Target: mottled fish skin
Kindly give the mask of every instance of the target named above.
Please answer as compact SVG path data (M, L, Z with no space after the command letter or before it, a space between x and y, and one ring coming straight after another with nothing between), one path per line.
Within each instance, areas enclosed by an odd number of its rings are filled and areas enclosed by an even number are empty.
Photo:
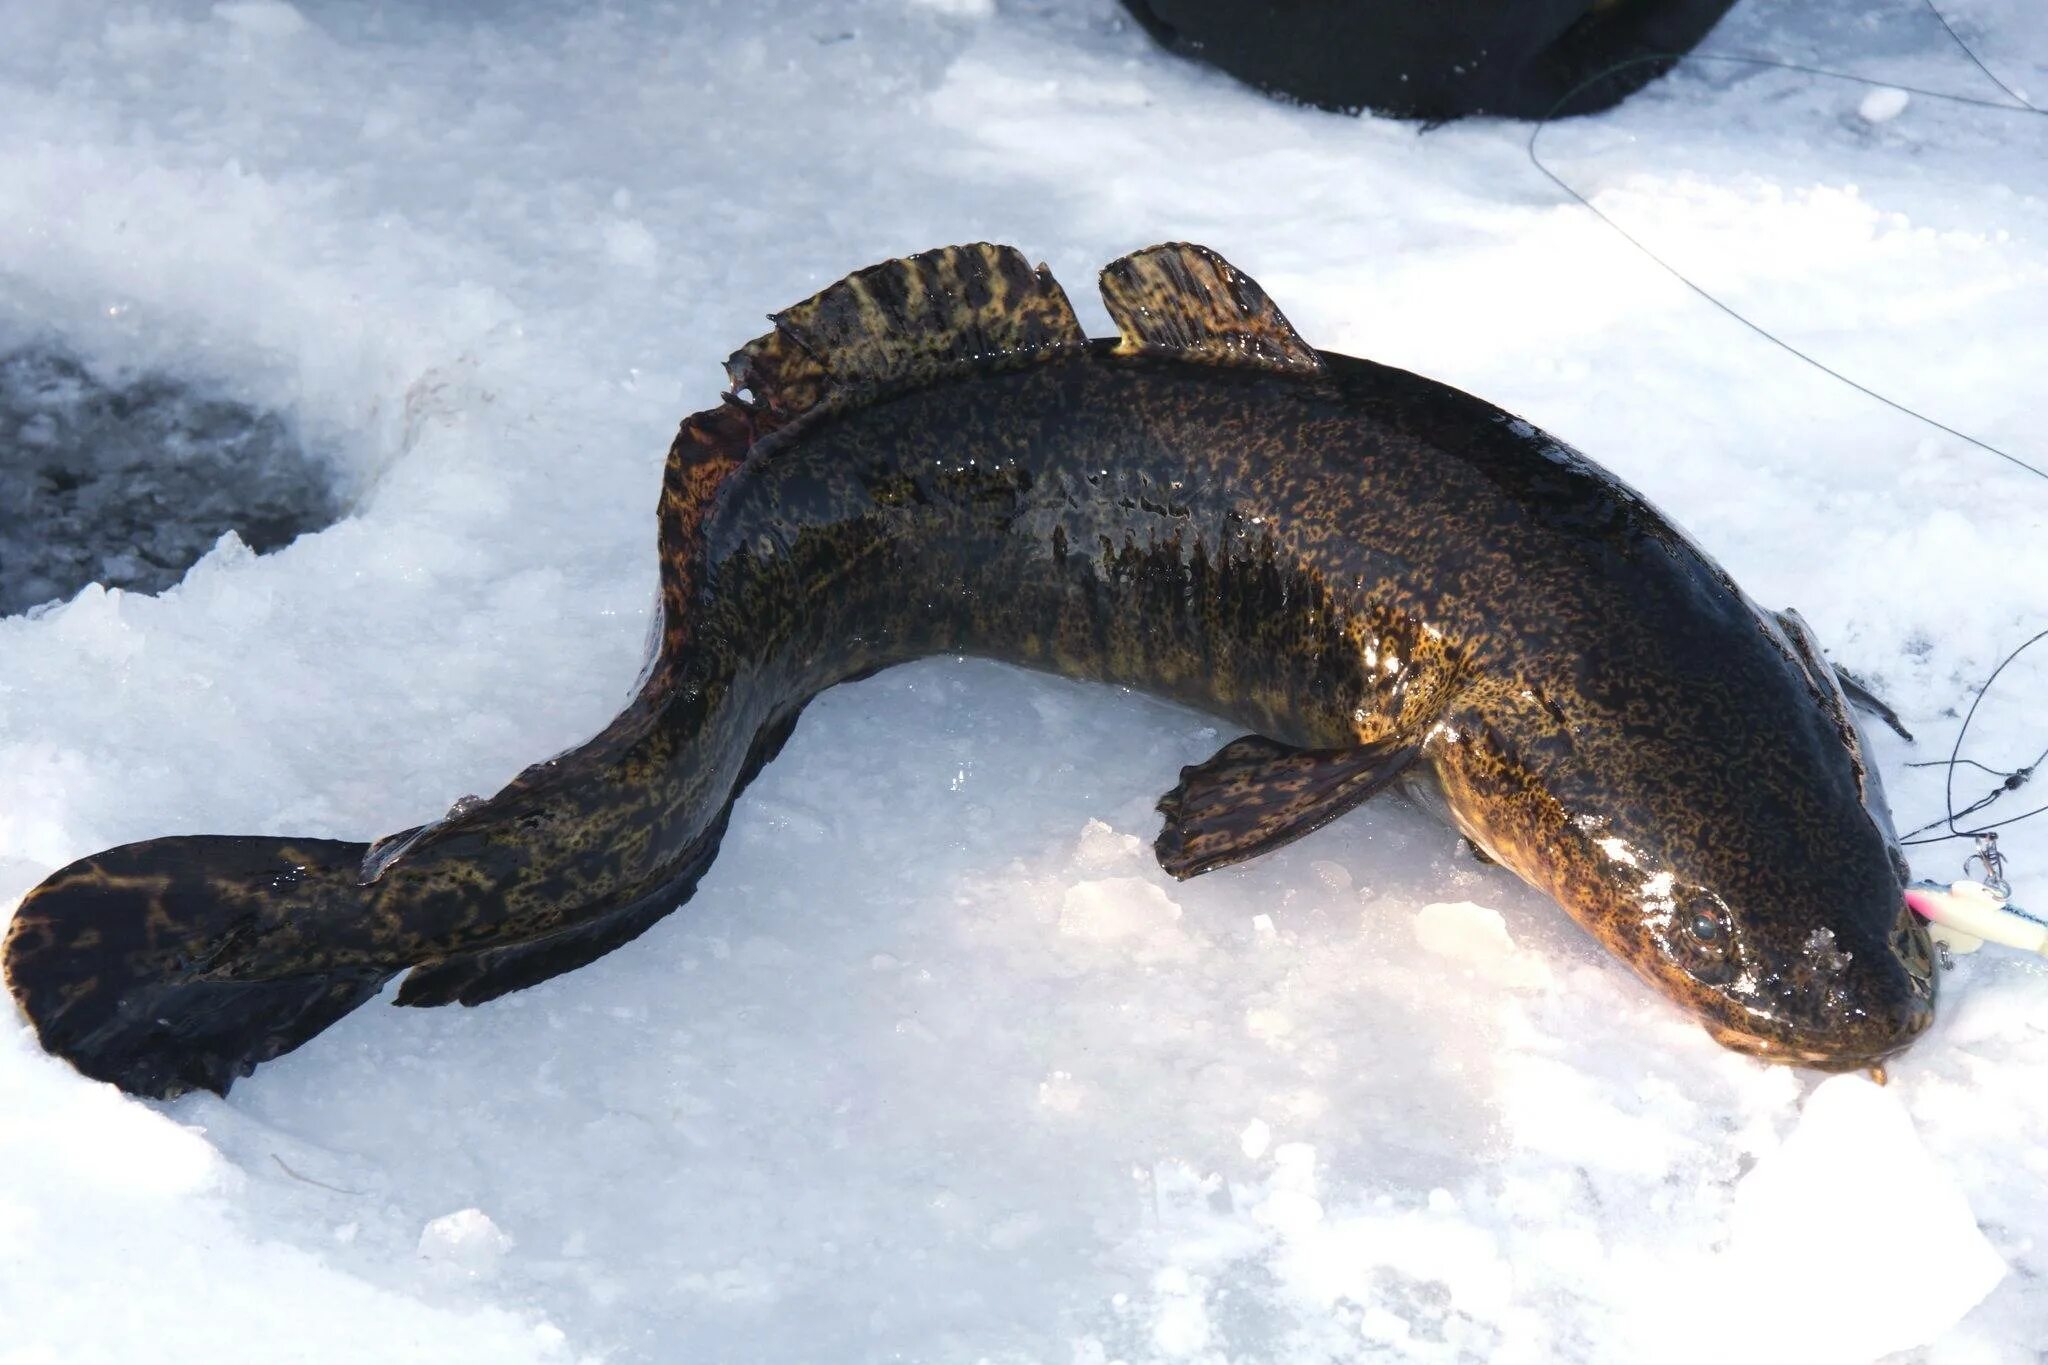
M789 312L728 366L741 396L686 420L670 455L660 507L662 642L641 694L602 735L440 822L369 847L316 841L159 840L110 851L59 872L24 901L6 947L8 978L47 1045L89 1072L151 1094L227 1083L312 1034L406 967L401 1004L475 1003L580 965L632 938L688 896L712 858L735 796L782 744L807 700L839 682L929 654L969 654L1131 687L1211 711L1263 737L1188 772L1161 809L1213 821L1181 843L1170 821L1161 858L1183 876L1275 846L1404 776L1487 853L1554 898L1595 937L1726 1044L1771 1060L1835 1070L1869 1067L1909 1043L1933 1017L1929 941L1903 902L1903 864L1834 678L1800 624L1764 613L1640 495L1562 444L1485 402L1416 375L1306 347L1253 284L1203 249L1169 245L1110 266L1104 290L1123 337L1086 342L1055 282L1004 248L955 248L873 268ZM222 994L258 982L298 982L290 1006Z

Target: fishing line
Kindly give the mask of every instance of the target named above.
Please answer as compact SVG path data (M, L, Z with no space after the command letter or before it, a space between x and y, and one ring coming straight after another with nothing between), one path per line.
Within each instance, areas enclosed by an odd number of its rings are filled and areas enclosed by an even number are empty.
M1923 0L1924 5L1940 24L1948 35L1986 78L1996 85L2020 106L2040 112L2027 100L1990 70L1955 30L1932 0Z
M1907 845L1928 844L1958 838L1979 838L1996 830L2048 811L2048 804L1972 829L1958 829L1955 821L1984 809L2023 786L2048 756L2047 748L2030 763L2012 771L2001 771L1971 760L1959 760L1960 751L1979 706L2002 672L2030 647L2048 637L2046 629L2016 647L1991 673L1969 706L1948 760L1913 763L1907 767L1946 766L1945 799L1946 815L1910 832L1900 843ZM1954 808L1954 769L1966 762L2004 780L1959 812ZM1948 833L1925 838L1918 837L1945 823Z
M2004 102L1924 88L1772 58L1737 55L1686 53L1649 54L1619 62L1582 82L1560 98L1532 130L1525 149L1535 169L1634 248L1721 313L1798 360L1898 412L2047 480L2048 471L1985 441L1954 428L1870 388L1775 335L1701 286L1610 217L1542 161L1537 149L1540 136L1581 93L1620 72L1648 63L1714 62L1787 71L1911 94L1999 112L2048 116L1991 71L1956 31L1932 0L1922 0L1947 35L1981 73L2013 102ZM1959 756L1979 705L2003 671L2031 646L2048 637L2045 630L2021 644L2003 659L1975 694L1947 760L1905 765L1911 767L1946 766L1945 815L1907 834L1902 845L1921 845L1963 838L1978 839L1980 851L1972 859L1984 862L1989 877L1997 881L2003 861L1996 848L1996 830L2048 812L2048 804L1971 829L1957 829L1957 820L1980 812L2023 786L2048 756L2048 748L2022 768L2006 771ZM1966 764L2001 779L2000 783L1958 812L1954 805L1955 771ZM1920 837L1945 823L1948 833Z
M1559 112L1588 89L1624 70L1651 63L1713 62L1789 71L2008 113L2048 116L2048 111L2034 107L1992 74L1953 30L1930 0L1923 1L1945 30L1983 74L2018 104L1924 88L1765 57L1691 53L1646 54L1616 63L1584 81L1561 97L1531 131L1525 150L1532 167L1663 270L1724 315L1796 359L1893 410L1995 456L2046 481L2047 470L1880 393L1780 338L1695 282L1591 202L1543 161L1536 148L1543 133L1559 116Z

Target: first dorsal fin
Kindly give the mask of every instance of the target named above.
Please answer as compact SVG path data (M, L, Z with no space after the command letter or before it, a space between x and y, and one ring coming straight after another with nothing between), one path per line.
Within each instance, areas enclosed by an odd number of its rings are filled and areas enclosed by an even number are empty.
M1148 248L1112 262L1101 273L1101 294L1122 336L1119 353L1166 352L1205 362L1245 365L1298 374L1318 374L1325 368L1317 352L1303 341L1258 284L1207 247L1186 243L1167 243Z
M969 366L998 366L1084 346L1087 341L1064 292L1043 265L1034 269L1015 247L979 243L933 250L860 270L805 301L771 316L776 329L737 351L726 364L732 384L779 419L788 420L841 389L920 382Z

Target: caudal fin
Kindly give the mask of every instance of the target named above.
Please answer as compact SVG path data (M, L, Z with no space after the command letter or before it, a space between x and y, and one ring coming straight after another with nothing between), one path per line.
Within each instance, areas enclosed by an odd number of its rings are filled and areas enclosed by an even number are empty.
M366 917L366 891L358 884L366 844L339 841L204 836L163 838L111 849L63 868L29 893L17 911L4 946L5 981L31 1020L44 1047L88 1075L142 1095L168 1097L199 1088L221 1093L260 1063L292 1050L370 998L398 970L346 945L362 939L346 930Z

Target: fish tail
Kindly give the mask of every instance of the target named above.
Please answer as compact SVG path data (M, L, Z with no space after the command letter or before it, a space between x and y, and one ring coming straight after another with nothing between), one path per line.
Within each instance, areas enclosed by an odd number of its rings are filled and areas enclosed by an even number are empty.
M798 706L759 731L734 782L700 831L653 876L608 898L564 905L542 925L513 912L476 862L452 878L412 879L381 868L376 845L319 839L182 835L125 845L80 860L51 875L24 898L0 948L0 969L44 1046L85 1074L138 1094L164 1098L199 1089L222 1093L261 1063L295 1049L374 996L399 973L407 972L395 1001L402 1005L479 1004L583 966L633 940L690 898L714 859L738 794L789 738ZM380 843L405 845L408 834Z
M117 847L69 865L31 891L17 910L0 953L7 985L32 1022L43 1046L91 1076L135 1093L165 1097L200 1088L220 1092L260 1063L298 1046L373 996L399 968L362 949L369 890L358 883L366 844L328 840L200 836L164 838Z

